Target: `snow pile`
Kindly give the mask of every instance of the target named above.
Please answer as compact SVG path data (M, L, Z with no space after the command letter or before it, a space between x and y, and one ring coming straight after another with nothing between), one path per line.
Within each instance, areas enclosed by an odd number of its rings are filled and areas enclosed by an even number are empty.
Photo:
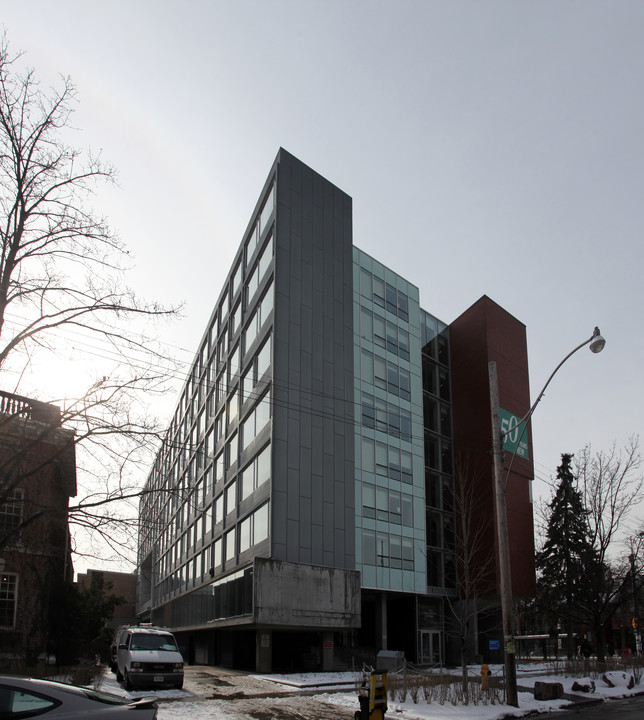
M188 669L184 690L139 691L127 693L111 674L107 673L101 689L127 697L154 696L159 699L158 720L241 720L253 716L252 710L262 711L268 717L282 714L316 718L336 717L333 708L343 709L343 715L353 714L359 707L356 689L359 675L353 672L305 673L282 675L246 675L205 667ZM624 697L644 691L644 686L633 685L632 674L626 670L606 673L602 678L584 678L545 674L547 668L535 665L519 671L519 709L495 702L463 705L425 701L422 693L418 693L416 704L408 693L404 702L388 698L387 716L408 720L498 720L504 717L521 717L529 714L555 711L571 705L571 696L582 701ZM535 681L562 683L567 697L558 700L536 701L531 693ZM581 686L588 686L588 692L571 692L575 681ZM502 675L502 667L493 667L494 675ZM327 708L318 715L315 708ZM471 668L472 676L480 668ZM225 697L227 689L230 698Z

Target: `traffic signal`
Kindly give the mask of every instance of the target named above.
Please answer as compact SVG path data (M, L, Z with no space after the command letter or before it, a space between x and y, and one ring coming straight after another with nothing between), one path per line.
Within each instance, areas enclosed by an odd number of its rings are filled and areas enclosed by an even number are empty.
M639 628L638 627L638 619L637 617L633 617L632 622L632 627L635 629Z

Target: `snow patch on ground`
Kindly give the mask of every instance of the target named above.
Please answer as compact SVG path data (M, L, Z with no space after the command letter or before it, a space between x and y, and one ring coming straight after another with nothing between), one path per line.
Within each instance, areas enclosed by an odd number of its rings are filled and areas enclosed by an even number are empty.
M273 702L273 706L306 717L315 717L306 711L317 703L335 706L348 718L359 708L356 690L359 672L304 673L276 675L249 675L230 673L219 668L197 668L188 668L184 689L126 692L111 673L107 673L100 689L127 697L156 696L159 700L158 720L240 720L251 717L247 712L255 694L264 703ZM595 692L583 693L571 693L573 682L589 684L589 679L545 674L552 666L533 665L518 671L519 697L519 709L501 704L457 706L435 702L428 704L420 697L416 704L409 698L403 703L389 699L387 717L405 720L498 720L503 717L520 717L536 712L552 712L571 705L570 699L547 701L536 701L531 693L535 681L562 683L565 693L583 700L615 699L644 692L644 684L628 689L632 673L627 670L607 673L606 677L615 687L610 687L600 678L595 678ZM501 666L492 666L493 677L502 675ZM280 698L266 698L273 690ZM478 666L469 670L474 675L481 670ZM225 699L225 691L238 699Z

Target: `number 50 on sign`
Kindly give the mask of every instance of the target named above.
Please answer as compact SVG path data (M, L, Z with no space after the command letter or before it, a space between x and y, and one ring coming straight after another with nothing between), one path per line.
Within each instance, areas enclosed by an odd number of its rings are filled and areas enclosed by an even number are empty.
M525 459L529 459L527 433L524 431L525 423L521 423L521 419L515 415L501 408L500 410L501 426L501 432L503 439L503 449Z

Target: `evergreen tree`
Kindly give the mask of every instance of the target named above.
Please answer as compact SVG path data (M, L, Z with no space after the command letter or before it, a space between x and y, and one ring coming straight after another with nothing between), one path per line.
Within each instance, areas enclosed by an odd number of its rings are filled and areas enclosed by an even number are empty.
M112 633L106 629L106 621L113 617L115 607L123 603L124 599L111 593L112 585L104 582L100 576L94 575L89 588L63 581L51 590L50 603L50 649L55 653L57 665L74 665L81 659L92 659L97 653L105 660L109 655L109 645Z
M571 467L572 454L562 454L562 463L557 469L558 485L554 496L549 505L549 516L545 542L542 550L537 555L536 561L539 574L539 603L553 619L563 618L566 622L568 639L568 657L573 652L572 623L579 618L579 608L584 605L601 564L592 543L587 513Z

